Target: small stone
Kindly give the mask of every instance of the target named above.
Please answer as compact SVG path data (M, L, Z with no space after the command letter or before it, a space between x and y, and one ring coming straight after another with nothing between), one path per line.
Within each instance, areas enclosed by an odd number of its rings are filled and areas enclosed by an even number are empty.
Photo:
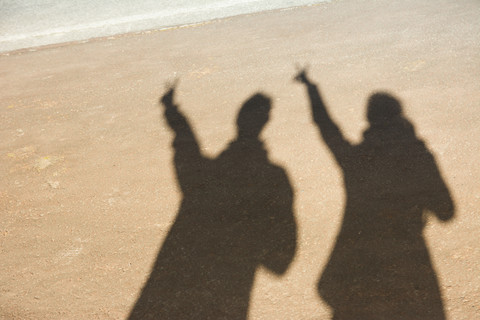
M47 182L50 187L54 189L57 189L59 186L59 181L49 181Z
M35 168L38 170L42 170L52 165L52 161L50 161L49 157L44 157L37 159L37 160L35 164Z

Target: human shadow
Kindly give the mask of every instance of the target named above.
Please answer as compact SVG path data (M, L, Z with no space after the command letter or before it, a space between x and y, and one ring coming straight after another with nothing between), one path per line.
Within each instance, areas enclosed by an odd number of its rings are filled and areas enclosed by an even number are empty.
M423 234L428 212L445 222L454 216L454 203L433 157L422 140L417 137L412 123L403 115L400 102L389 93L375 93L368 99L367 116L370 125L363 135L363 141L355 145L346 140L341 132L329 115L316 85L311 82L303 69L295 79L306 85L310 101L313 119L321 135L343 172L343 180L346 193L346 202L343 220L334 248L318 283L318 292L333 310L333 319L446 319L437 278Z
M129 319L246 319L255 272L261 265L277 275L285 273L294 256L296 248L296 224L292 208L293 202L293 191L285 171L269 161L267 152L259 136L269 117L271 102L269 98L259 93L252 96L242 106L237 119L238 135L216 159L210 159L202 155L194 132L185 117L174 102L175 87L171 87L161 98L167 123L175 134L173 144L176 175L183 196L178 214L160 250L150 275L130 315Z

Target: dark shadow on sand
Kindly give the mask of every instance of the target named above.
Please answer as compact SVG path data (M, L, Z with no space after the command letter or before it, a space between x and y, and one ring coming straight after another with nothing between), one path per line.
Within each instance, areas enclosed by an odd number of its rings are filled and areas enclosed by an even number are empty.
M171 88L162 98L166 119L175 136L173 144L176 175L183 197L178 214L161 248L148 280L130 315L130 319L246 319L255 272L261 265L279 276L285 272L293 259L296 247L296 225L292 209L293 199L292 187L284 170L269 161L267 151L258 137L268 120L271 104L270 99L262 94L253 95L242 107L237 118L238 136L216 159L209 159L201 154L195 135L186 118L174 103L173 99L175 88Z
M367 114L370 126L364 133L363 140L356 146L347 141L328 113L317 87L302 70L296 79L305 85L310 99L313 119L319 129L321 136L342 170L346 197L344 217L334 248L318 283L318 292L333 310L333 319L446 319L437 278L423 234L428 212L445 222L454 216L454 203L432 155L423 141L416 136L413 125L403 114L400 102L388 93L377 93L371 96L368 103Z

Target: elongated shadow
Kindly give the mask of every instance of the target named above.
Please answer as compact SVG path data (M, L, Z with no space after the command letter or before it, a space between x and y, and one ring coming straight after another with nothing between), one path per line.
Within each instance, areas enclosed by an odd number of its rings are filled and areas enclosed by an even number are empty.
M262 266L279 275L284 273L293 259L296 247L296 225L292 209L293 192L285 171L271 163L259 135L268 121L271 104L270 99L262 94L253 95L242 107L237 118L238 136L216 159L209 159L201 154L195 135L186 118L174 103L173 99L175 88L171 88L161 99L168 124L175 134L173 144L176 175L183 197L178 214L161 248L148 280L130 315L130 319L246 319L254 276L257 269Z
M304 71L295 78L306 85L311 104L313 119L320 131L321 135L343 172L346 200L343 222L329 260L318 283L319 295L333 308L333 319L446 319L436 274L432 264L423 233L428 212L445 222L454 216L454 204L447 187L441 176L433 156L423 141L416 137L413 125L403 114L400 101L388 93L377 93L371 96L368 103L367 114L370 126L364 133L362 142L354 146L346 140L336 124L330 118L316 85L312 83Z

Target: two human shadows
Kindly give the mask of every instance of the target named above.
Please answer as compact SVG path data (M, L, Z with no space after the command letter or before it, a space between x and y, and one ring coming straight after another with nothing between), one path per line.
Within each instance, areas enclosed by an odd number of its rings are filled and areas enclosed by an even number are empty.
M269 161L267 152L259 136L269 117L272 102L264 94L256 93L242 105L237 118L237 136L218 157L211 159L202 155L194 131L174 101L175 87L170 87L161 99L165 118L173 133L174 167L183 197L178 214L159 252L150 275L130 315L130 319L246 319L255 272L261 266L278 275L284 274L293 260L297 245L297 228L293 211L293 191L285 170ZM346 201L343 222L330 258L318 282L318 294L333 309L333 319L445 319L443 305L437 279L422 232L425 225L425 214L430 211L443 221L451 219L454 213L454 204L433 157L422 140L416 137L413 125L403 114L399 101L387 93L378 93L371 96L367 108L367 117L371 125L364 133L364 140L355 146L347 141L328 113L316 85L310 80L304 70L295 78L306 86L314 121L321 135L343 172Z

